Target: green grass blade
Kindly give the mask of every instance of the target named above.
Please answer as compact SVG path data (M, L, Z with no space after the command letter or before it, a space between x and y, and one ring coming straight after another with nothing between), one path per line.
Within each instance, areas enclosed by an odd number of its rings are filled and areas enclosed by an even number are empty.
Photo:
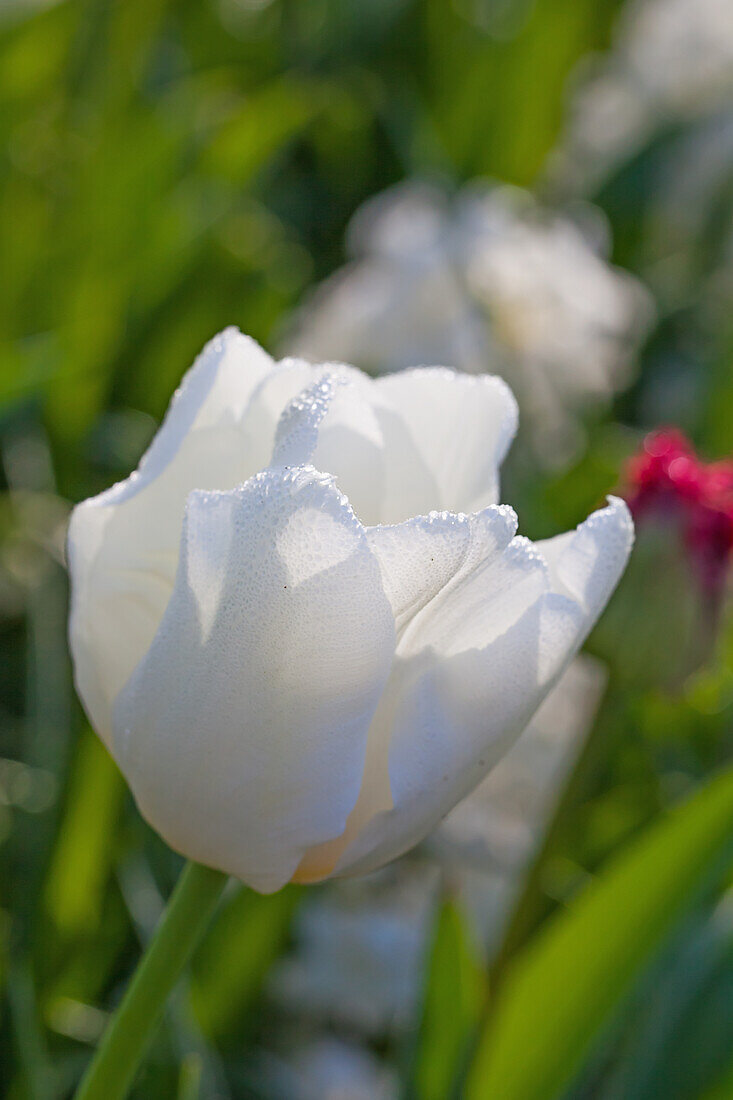
M567 911L554 918L511 965L479 1047L469 1078L467 1100L552 1100L570 1082L615 1009L679 918L733 864L733 767L714 779L625 850Z
M439 909L429 958L422 1018L414 1075L414 1095L421 1100L444 1100L451 1095L451 1086L465 1066L469 1046L479 1022L486 995L485 968L462 911L453 898L447 898Z
M302 896L301 888L289 886L274 894L261 895L249 890L240 890L225 903L193 960L191 990L193 1013L206 1037L220 1037L241 1023L257 997L271 965L282 951L289 936L293 916Z

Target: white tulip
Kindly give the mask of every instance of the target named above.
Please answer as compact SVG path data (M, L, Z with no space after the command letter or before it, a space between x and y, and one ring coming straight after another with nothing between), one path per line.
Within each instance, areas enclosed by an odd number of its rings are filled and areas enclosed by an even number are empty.
M516 403L501 380L424 367L372 381L352 367L285 360L279 363L234 329L209 343L183 383L153 444L131 477L73 510L68 541L72 593L70 637L78 689L93 724L124 772L143 815L174 849L269 893L286 883L370 871L410 848L475 786L519 734L581 644L619 580L634 533L626 506L615 498L574 531L535 545L516 535L516 515L498 500L498 469L517 426Z
M352 260L325 280L292 319L284 344L287 353L318 360L347 360L380 374L427 362L447 362L471 374L493 370L508 381L517 395L528 442L543 465L555 468L568 463L584 441L583 410L602 405L631 381L635 353L654 316L649 294L636 278L607 262L606 224L600 210L585 209L584 228L559 211L541 206L530 193L515 187L470 183L453 195L417 179L408 179L368 199L352 218L346 240Z

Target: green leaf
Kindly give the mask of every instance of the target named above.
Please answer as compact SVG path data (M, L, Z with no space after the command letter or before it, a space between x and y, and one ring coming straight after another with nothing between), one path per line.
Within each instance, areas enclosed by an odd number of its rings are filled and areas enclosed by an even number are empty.
M67 937L97 931L101 917L104 898L115 852L114 843L116 822L125 790L124 782L114 762L97 736L87 729L80 740L64 816L61 825L46 885L46 903L48 912L56 927Z
M35 985L28 959L14 959L8 973L8 999L14 1030L15 1045L18 1055L18 1064L24 1087L22 1094L29 1100L51 1100L54 1094L53 1081L53 1071L39 1017Z
M701 1100L732 1100L733 1096L733 1058L730 1065L716 1084L709 1090L702 1095Z
M324 90L318 85L295 81L290 76L283 76L252 92L240 106L233 110L210 140L203 152L202 158L205 169L238 184L246 183L291 139L312 120L324 104Z
M491 1017L482 1036L469 1079L467 1100L553 1100L570 1082L620 1002L681 917L733 865L733 767L710 782L621 853L567 911L552 919L509 968Z
M665 947L659 964L651 966L614 1029L619 1038L613 1042L613 1064L609 1064L607 1049L599 1052L605 1066L597 1100L659 1100L685 1100L702 1097L728 1065L733 1044L733 891L729 891L710 912L693 915ZM599 1068L592 1057L581 1079L594 1081ZM582 1083L574 1084L579 1096L584 1095Z
M193 1011L202 1030L207 1036L220 1036L241 1022L260 990L269 968L281 952L287 939L295 909L301 898L301 889L289 886L272 895L260 895L250 890L240 890L225 904L194 958L191 991Z
M443 1100L450 1095L451 1086L465 1062L468 1047L479 1021L486 998L486 982L484 965L462 912L455 900L449 898L442 905L438 914L430 956L415 1070L415 1095L421 1100Z
M614 5L596 0L537 0L531 3L461 5L432 0L424 4L427 35L430 117L443 146L461 175L488 174L512 183L526 185L534 182L561 128L566 101L567 73L584 53L598 46L606 36ZM479 25L471 32L464 14L473 8ZM509 17L502 28L500 12Z

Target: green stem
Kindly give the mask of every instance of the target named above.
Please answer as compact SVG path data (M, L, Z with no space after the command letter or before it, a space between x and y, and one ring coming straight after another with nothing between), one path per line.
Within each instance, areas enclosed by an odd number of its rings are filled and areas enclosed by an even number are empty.
M124 1100L147 1049L168 997L208 923L227 881L225 874L192 862L184 868L159 925L79 1086L74 1100Z

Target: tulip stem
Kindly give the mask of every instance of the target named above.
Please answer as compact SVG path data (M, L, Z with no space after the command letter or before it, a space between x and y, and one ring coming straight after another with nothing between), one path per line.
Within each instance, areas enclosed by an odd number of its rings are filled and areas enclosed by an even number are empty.
M75 1100L124 1100L155 1031L168 997L206 927L227 882L227 875L190 861L184 868L150 944L145 952L85 1074L75 1095Z

